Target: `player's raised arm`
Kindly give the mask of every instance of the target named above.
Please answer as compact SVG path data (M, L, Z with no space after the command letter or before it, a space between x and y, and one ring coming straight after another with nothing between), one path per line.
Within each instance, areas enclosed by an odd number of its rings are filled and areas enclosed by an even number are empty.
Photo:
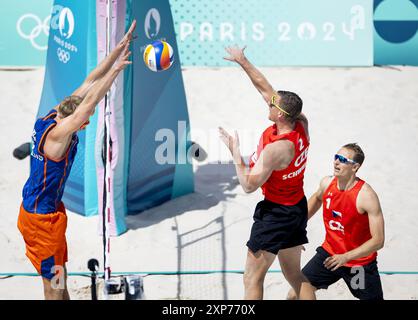
M81 86L76 89L72 94L74 96L78 96L83 99L84 99L89 91L93 87L94 83L104 77L122 53L127 45L131 42L133 37L133 33L136 27L136 20L134 20L131 25L128 31L116 46L100 63L87 77Z
M72 114L65 118L49 133L50 139L58 140L63 139L74 132L80 129L83 124L86 123L94 111L96 106L105 95L118 75L127 65L133 63L128 59L131 53L128 48L130 44L126 44L120 60L113 68L109 70L105 76L95 83L84 99Z
M232 61L238 63L243 69L251 80L253 84L263 97L267 104L270 104L271 99L273 95L277 95L275 91L271 85L265 77L247 58L244 53L246 47L240 48L236 46L232 46L225 49L229 56L224 57L225 60Z

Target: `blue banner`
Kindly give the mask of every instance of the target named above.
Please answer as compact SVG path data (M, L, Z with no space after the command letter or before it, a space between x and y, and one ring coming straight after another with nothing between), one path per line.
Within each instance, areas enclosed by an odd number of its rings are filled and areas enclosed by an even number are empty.
M181 64L178 51L170 7L168 0L155 2L151 0L139 1L134 0L131 7L132 19L137 19L137 26L136 33L139 37L133 43L133 70L131 124L128 184L127 191L127 208L129 214L134 214L162 203L173 198L192 192L194 188L192 164L186 160L186 152L187 138L190 128L187 106L181 71ZM144 64L143 55L146 46L156 40L163 40L169 43L173 50L173 64L168 70L160 72L153 72ZM157 152L165 142L167 146L167 161L159 162Z
M46 68L42 94L37 117L44 115L58 104L67 96L71 95L76 88L81 85L91 68L96 65L96 48L95 19L90 19L95 16L95 0L83 1L55 0L51 12ZM97 194L95 177L94 154L93 148L86 149L86 137L90 142L95 134L96 129L95 125L96 121L90 121L93 123L87 129L78 133L80 141L76 158L66 185L63 200L69 210L82 214L89 214L97 212L97 203L89 203L89 207L85 207L85 199L91 199L90 193Z

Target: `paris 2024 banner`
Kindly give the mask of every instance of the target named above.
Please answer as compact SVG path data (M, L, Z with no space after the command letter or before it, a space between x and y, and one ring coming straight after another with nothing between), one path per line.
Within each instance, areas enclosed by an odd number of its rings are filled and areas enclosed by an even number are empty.
M418 65L418 0L282 0L219 0L205 1L183 0L169 0L171 8L181 60L183 66L222 66L227 64L221 59L224 47L231 44L244 44L259 49L251 51L253 62L260 66L297 65L325 65L329 66L372 65ZM2 12L0 46L0 66L7 67L41 66L45 64L48 35L51 21L52 0L14 0L12 7L8 1L0 1L0 12Z

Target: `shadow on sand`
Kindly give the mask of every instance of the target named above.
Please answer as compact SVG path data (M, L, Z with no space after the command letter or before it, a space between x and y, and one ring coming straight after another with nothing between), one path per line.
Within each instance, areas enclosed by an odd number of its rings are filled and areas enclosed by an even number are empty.
M186 212L197 210L206 210L217 205L221 202L235 197L237 195L228 193L239 184L233 163L226 164L210 163L198 167L194 174L195 178L195 192L169 201L161 205L145 211L137 215L130 215L126 217L127 228L133 230L147 227L151 225L156 224L164 220L178 216Z
M139 215L126 217L126 222L129 229L135 229L144 228L162 221L166 219L174 218L174 224L171 229L176 232L177 248L177 269L179 273L177 276L177 290L176 299L188 298L188 286L183 280L182 272L190 271L191 258L199 260L199 257L190 257L190 248L201 248L208 241L217 244L215 249L216 253L212 252L202 253L207 255L214 254L220 257L220 263L218 269L225 270L226 266L227 255L225 243L225 217L226 206L222 206L222 208L215 218L210 221L205 221L201 223L197 220L195 229L180 233L181 227L177 217L186 212L197 210L206 210L219 204L219 203L235 197L237 195L229 193L239 184L233 163L228 164L209 163L198 167L195 173L195 192L191 194L172 200L159 206L145 211ZM226 273L219 274L219 286L223 291L216 297L219 299L228 300L228 293L226 279ZM194 288L199 291L204 288ZM217 243L216 239L220 239Z

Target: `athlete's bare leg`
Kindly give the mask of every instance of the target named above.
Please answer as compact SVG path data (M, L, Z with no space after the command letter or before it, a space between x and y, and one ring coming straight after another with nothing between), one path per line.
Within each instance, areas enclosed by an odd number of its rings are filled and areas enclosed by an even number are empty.
M302 246L297 246L291 248L280 250L278 256L282 271L284 276L293 289L295 293L296 297L302 300L314 300L316 299L314 291L314 288L305 277L301 271L300 266L300 261Z
M64 265L64 270L61 276L60 273L50 280L46 278L42 277L43 284L44 288L44 292L45 300L67 300L69 299L69 295L67 289L67 278L66 269Z
M286 298L288 300L298 300L298 296L296 294L295 290L292 288L290 288ZM317 288L313 287L312 287L314 292L316 292Z
M290 288L287 295L286 300L298 300L298 296L296 294L295 290L292 288Z
M68 276L67 270L65 265L64 264L65 278L65 286L63 298L65 300L70 300L69 291L68 293L68 288L67 284Z
M259 300L263 299L263 285L266 273L273 262L275 258L275 255L269 252L262 250L260 250L254 253L250 250L248 250L246 263L244 277L244 283L245 291L244 300Z
M44 278L41 279L43 280L44 292L45 300L64 300L64 297L65 289L61 289L55 288L53 287L53 283L51 280Z

